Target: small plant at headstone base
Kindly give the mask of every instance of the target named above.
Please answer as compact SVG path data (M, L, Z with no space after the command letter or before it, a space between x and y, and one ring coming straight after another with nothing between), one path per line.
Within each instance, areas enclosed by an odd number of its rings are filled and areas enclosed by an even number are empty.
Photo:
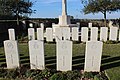
M65 77L64 73L60 72L53 74L50 78L49 80L66 80L66 75Z
M82 78L84 79L82 80L86 79L85 80L93 79L94 78L94 74L91 72L84 72Z
M7 71L3 68L1 68L0 71L0 78L5 78L7 74Z
M67 78L67 80L80 80L82 76L82 74L77 70L73 70L75 71L68 71L65 73Z
M32 70L27 68L23 69L24 67L20 68L12 69L0 69L0 78L7 79L23 80L108 80L108 79L104 71L98 73L88 72L84 72L83 70L79 71L80 70L67 71L63 72L59 71L57 71L54 69L45 69L41 71L42 70L39 70L35 69L37 70Z
M24 74L24 76L22 77L31 78L32 76L32 71L31 70L27 70Z
M39 70L27 70L25 74L25 77L27 77L27 79L38 80L48 80L53 74L57 72L56 70L52 69L45 69L41 71Z
M108 77L106 76L104 71L103 71L98 74L94 76L94 80L108 80Z
M43 79L47 79L55 73L51 73L53 72L49 69L45 69L41 71L41 76Z
M20 75L19 76L20 72L20 69L18 68L14 69L11 69L7 70L6 78L9 79L15 79L19 77Z

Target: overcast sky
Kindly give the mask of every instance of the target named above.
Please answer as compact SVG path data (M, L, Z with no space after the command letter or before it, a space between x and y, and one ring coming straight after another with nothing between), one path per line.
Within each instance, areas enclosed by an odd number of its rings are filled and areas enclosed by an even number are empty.
M36 13L31 15L30 17L35 18L58 18L59 15L61 15L61 1L63 0L30 0L34 3L33 8L35 11L36 9ZM85 19L103 19L103 14L99 13L95 14L90 14L84 15L83 11L82 13L83 6L80 1L81 0L67 0L67 11L68 15L74 16L74 18ZM109 19L120 18L120 12L117 12L110 14L108 12L107 17Z

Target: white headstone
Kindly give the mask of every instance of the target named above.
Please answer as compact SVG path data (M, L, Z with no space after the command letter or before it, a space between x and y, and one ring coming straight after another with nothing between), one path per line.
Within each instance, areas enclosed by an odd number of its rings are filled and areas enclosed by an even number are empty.
M44 30L44 23L41 23L40 25L43 30Z
M78 33L79 35L78 31L78 27L73 27L72 30L72 40L74 41L78 41L79 40L78 37L79 39Z
M6 40L5 42L4 40L4 48L6 60L8 70L9 69L20 67L19 63L19 59L18 46L17 41L10 40Z
M107 41L108 35L108 27L101 27L100 36L100 41Z
M91 30L90 40L93 41L97 41L98 39L98 28L96 27L92 27Z
M119 42L120 40L120 28L119 30Z
M29 25L32 29L33 27L33 23L29 23Z
M56 24L54 23L52 23L52 26Z
M63 40L62 39L62 30L59 26L58 28L55 28L55 38L56 42L59 41Z
M55 37L55 30L56 28L60 28L60 26L55 24L53 26L52 24L53 33Z
M88 41L88 28L86 27L82 27L81 32L81 41L84 42Z
M46 41L51 42L53 41L53 32L52 28L46 28Z
M113 21L109 21L109 27L113 27Z
M29 41L29 49L30 59L30 63L31 69L38 69L42 70L45 69L45 62L44 58L45 60L44 55L44 43L45 42L36 40L33 40Z
M9 40L15 40L15 33L14 29L8 29L9 36Z
M116 41L117 41L118 28L119 27L110 27L110 29L109 40Z
M21 22L24 24L22 24L24 31L26 28L26 21L25 20Z
M62 35L65 41L66 40L70 40L70 36L71 36L70 32L70 28L68 27L63 27L61 28L62 30Z
M27 24L26 23L25 19L24 21L22 21L23 24Z
M78 29L82 28L81 27L79 22L76 24L78 25Z
M64 40L66 41L62 40L64 41L58 41L57 44L57 70L64 71L72 70L72 41L68 41Z
M37 40L39 40L43 41L44 40L44 36L43 29L41 28L37 28Z
M92 23L88 23L88 27L91 28L92 28Z
M35 40L35 33L34 28L29 28L28 31L28 39L31 40Z
M86 43L86 47L85 58L85 62L84 71L91 72L91 71L94 72L99 72L100 70L101 61L102 51L103 42L95 41L89 41Z

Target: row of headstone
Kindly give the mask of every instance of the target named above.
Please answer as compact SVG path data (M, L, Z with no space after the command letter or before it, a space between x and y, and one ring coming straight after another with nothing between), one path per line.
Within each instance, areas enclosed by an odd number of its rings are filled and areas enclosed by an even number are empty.
M31 69L41 69L39 70L45 69L44 46L43 35L42 28L38 28L37 31L37 39L36 41L33 34L34 30L30 28L28 31L28 33L30 33L32 37L30 41L29 42L29 51L30 61L30 65ZM90 71L94 71L92 72L96 71L96 72L100 71L101 59L102 54L102 50L103 42L95 41L88 41L86 44L85 61L85 63L84 70L89 72ZM72 51L73 47L72 49L73 44L72 41L66 40L59 40L58 42L57 40L56 47L57 64L57 70L64 71L72 70ZM9 34L10 40L4 41L5 54L6 58L7 67L8 69L15 68L20 66L19 63L20 65L19 61L20 61L19 57L17 41L15 41L15 36L14 29L9 29ZM30 36L29 37L30 39Z
M44 36L46 37L46 41L51 42L53 42L54 37L55 39L55 41L62 40L68 40L79 41L79 35L80 37L79 33L79 29L80 25L79 23L79 27L73 27L71 31L69 27L57 27L53 29L54 28L46 28L46 30L45 34L43 33L43 37ZM88 23L88 26L90 27L82 27L81 30L81 39L80 41L84 42L88 41L88 38L90 38L90 41L98 41L98 27L92 27L92 23ZM119 32L119 37L118 35L118 27L110 27L110 32L108 31L108 27L101 27L100 32L100 41L107 41L109 37L109 41L110 40L117 41L118 36L119 38L118 40L120 41L120 30ZM34 33L32 37L31 33L32 35L32 32L29 34L27 35L30 35L29 38L30 41L33 36L33 39L35 39ZM44 24L42 23L40 24L42 29L40 30L43 30L42 32L44 32L44 28ZM30 30L33 31L35 30L33 29ZM89 32L89 28L90 30L90 35ZM108 35L109 33L109 36Z
M108 27L101 27L100 30L100 41L107 41L108 40L108 36L109 38L109 40L116 41L117 41L118 35L118 27L110 27L110 32L108 31ZM93 27L91 28L90 29L90 41L98 41L98 27ZM84 42L88 41L89 36L88 32L89 34L89 28L87 27L82 27L81 32L81 41ZM120 40L120 31L119 33L119 42ZM108 35L109 33L109 36Z
M39 29L38 27L37 32L37 40L35 40L34 30L35 29L32 28L28 29L29 39L30 39L29 44L29 49L30 63L31 69L45 69L44 52L44 46L43 35L42 35L43 33L40 27ZM9 36L9 40L4 41L4 46L6 59L7 67L8 69L20 67L19 63L20 64L19 54L18 45L18 44L16 40L15 39L15 33L14 29L10 29L8 30Z
M72 30L72 32L70 32L70 28L68 27L61 27L63 28L57 27L59 28L55 28L55 32L54 33L52 28L46 28L46 31L44 35L43 31L44 32L43 28L40 28L41 34L40 32L39 36L36 37L41 37L43 41L44 37L45 34L46 38L46 41L49 42L53 42L53 38L55 38L56 41L63 40L70 40L70 38L71 36L73 41L78 41L79 39L79 34L78 36L79 31L77 27L73 27ZM28 39L31 40L35 40L35 33L34 28L29 28L28 31ZM56 35L53 35L54 34Z

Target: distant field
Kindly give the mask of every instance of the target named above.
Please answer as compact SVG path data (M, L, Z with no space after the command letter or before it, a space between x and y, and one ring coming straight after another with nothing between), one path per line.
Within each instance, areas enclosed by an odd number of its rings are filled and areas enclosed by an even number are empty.
M106 70L108 77L109 75L110 80L119 80L120 78L120 44L104 44L103 48L103 52L102 61L101 70ZM74 44L73 47L73 69L83 69L84 65L84 60L85 48L85 44ZM51 68L56 68L56 45L54 44L47 44L46 42L45 47L45 58L46 67ZM29 66L29 58L28 54L29 54L27 43L23 43L25 44L19 44L20 60L21 64L27 66ZM6 66L4 52L4 50L2 46L0 49L0 66Z

